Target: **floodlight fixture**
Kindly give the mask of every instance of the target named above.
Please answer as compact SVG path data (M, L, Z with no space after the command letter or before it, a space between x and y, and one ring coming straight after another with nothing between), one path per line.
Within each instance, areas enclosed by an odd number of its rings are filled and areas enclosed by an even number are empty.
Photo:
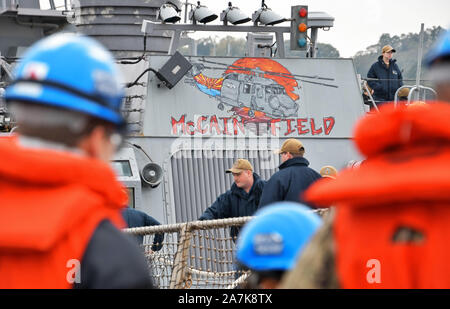
M274 12L269 8L266 5L264 0L262 0L262 4L260 9L259 10L254 12L252 16L252 22L253 20L255 26L257 26L259 22L260 23L264 25L273 25L287 21L287 19L278 14Z
M173 3L171 2L165 2L167 3L163 4L157 12L157 19L161 20L164 23L175 23L181 19L181 17L177 14L182 11Z
M192 21L193 24L196 24L197 22L205 24L214 20L218 18L219 17L206 7L207 6L200 5L200 0L199 2L198 0L197 5L194 9L190 11L189 16L189 17Z
M250 18L237 7L233 7L231 2L228 3L228 8L222 12L220 16L220 20L224 22L222 23L227 26L228 22L232 23L234 25L245 23L251 20L251 18Z

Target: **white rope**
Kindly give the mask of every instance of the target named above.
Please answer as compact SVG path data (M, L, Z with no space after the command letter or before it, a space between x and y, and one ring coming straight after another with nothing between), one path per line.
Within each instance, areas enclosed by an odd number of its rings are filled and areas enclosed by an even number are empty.
M242 275L230 285L226 288L229 289L233 289L237 287L237 286L241 284L250 276L250 272L246 273L245 273Z
M203 277L212 278L230 277L233 276L236 272L237 271L219 272L210 272L196 269L190 268L188 268L188 273L192 273L191 274Z

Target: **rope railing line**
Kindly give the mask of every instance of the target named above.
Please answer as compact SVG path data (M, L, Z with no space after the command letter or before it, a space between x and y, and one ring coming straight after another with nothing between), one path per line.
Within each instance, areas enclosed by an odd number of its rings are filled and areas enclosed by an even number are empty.
M368 78L361 78L361 80L372 81L377 81L392 80L397 81L400 79L386 79L374 78L370 78L366 77ZM434 80L424 79L419 80L422 82L431 82ZM416 80L414 79L402 79L402 81L412 81L416 82Z
M233 226L237 226L245 224L253 218L253 216L248 216L244 217L239 217L213 220L193 221L188 222L171 224L152 226L141 227L135 228L129 228L123 229L124 232L129 233L135 235L140 235L162 233L164 232L169 233L174 233L178 232L186 225L189 230L198 229L219 228L223 228ZM314 209L310 211L318 213L320 216L322 212L326 212L327 208L322 209Z
M128 228L123 230L124 232L129 233L135 235L142 235L155 233L172 232L178 232L185 226L190 230L197 229L220 228L228 227L238 225L243 225L249 221L254 217L249 216L245 217L241 217L222 219L211 220L197 221L164 225L142 227L136 228Z
M194 229L198 229L219 228L223 228L233 226L239 226L244 224L251 220L254 217L250 216L245 216L247 217L239 217L223 219L212 220L196 221L188 222L189 227L191 230Z
M245 282L246 279L250 276L250 272L247 272L242 275L230 285L226 288L229 289L234 289L238 286Z
M237 272L238 271L219 272L213 272L195 269L193 268L188 268L187 272L195 275L204 277L209 278L216 278L227 277L235 275Z
M181 229L186 223L176 223L178 224L159 225L155 226L151 226L132 228L127 228L122 230L126 233L129 233L135 235L142 235L156 233L162 232L171 233L175 233L180 231Z

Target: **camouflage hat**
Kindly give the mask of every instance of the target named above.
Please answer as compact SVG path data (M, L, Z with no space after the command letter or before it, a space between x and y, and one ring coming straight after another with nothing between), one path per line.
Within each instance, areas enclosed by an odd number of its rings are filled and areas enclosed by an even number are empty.
M253 168L251 164L248 160L244 159L237 159L234 163L231 169L226 170L226 173L239 173L246 170L249 170L253 172Z
M302 155L305 153L305 149L303 145L299 140L295 139L287 139L283 144L280 150L278 150L275 152L279 154L283 153L287 153L288 152L292 154L298 154Z
M332 166L325 166L321 168L320 173L320 174L322 177L326 177L335 179L337 174L337 170Z

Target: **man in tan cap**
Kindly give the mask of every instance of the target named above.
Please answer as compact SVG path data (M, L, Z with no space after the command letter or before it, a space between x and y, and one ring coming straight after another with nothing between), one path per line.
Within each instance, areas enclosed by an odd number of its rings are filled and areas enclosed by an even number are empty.
M236 217L252 216L258 207L260 199L265 183L257 174L253 172L253 168L250 162L245 159L237 159L231 168L225 171L233 174L234 182L230 190L219 196L215 202L208 208L204 212L198 220L209 220ZM235 227L231 227L231 231L230 233L234 241L239 233L239 228Z
M373 64L367 74L368 84L374 91L373 98L378 106L386 102L393 101L397 89L403 86L402 74L397 64L395 59L392 59L393 55L396 51L391 45L387 45L382 48L382 54L378 58L377 62Z
M308 167L309 161L304 158L305 149L302 143L296 139L287 139L283 144L280 150L277 151L281 156L282 163L279 167L280 170L273 175L268 181L265 187L261 198L260 207L268 205L278 201L285 201L303 202L301 196L302 192L308 188L312 183L321 178L321 175L314 170Z

